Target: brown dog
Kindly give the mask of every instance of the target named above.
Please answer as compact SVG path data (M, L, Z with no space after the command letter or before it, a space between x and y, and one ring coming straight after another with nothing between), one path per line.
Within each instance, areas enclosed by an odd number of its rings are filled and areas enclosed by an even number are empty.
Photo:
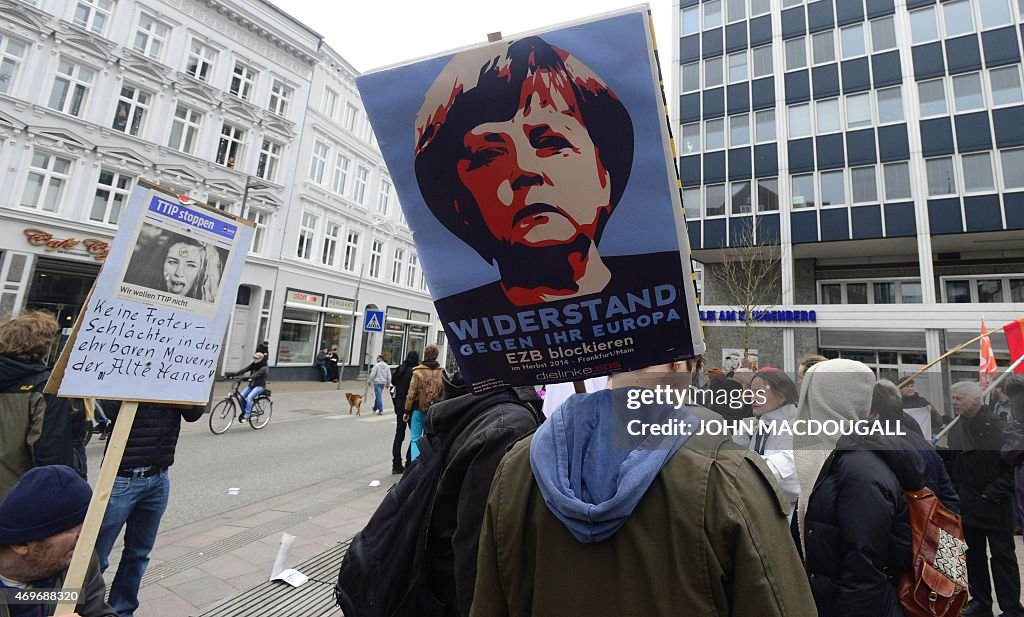
M350 406L349 413L351 415L354 408L357 416L361 415L361 405L363 400L363 396L358 394L350 393L346 393L345 396Z

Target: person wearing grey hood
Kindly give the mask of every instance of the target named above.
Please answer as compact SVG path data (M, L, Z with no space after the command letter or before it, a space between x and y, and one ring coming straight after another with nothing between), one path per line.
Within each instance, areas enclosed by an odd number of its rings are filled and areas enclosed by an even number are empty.
M566 615L741 615L813 617L815 608L793 544L785 535L788 504L760 457L725 438L691 433L699 422L685 407L646 404L636 395L673 377L673 366L665 365L613 376L608 390L571 396L532 436L514 445L495 472L481 531L472 617L562 617ZM654 426L669 427L669 436L642 435Z
M832 430L813 435L810 429L794 437L794 453L800 493L792 528L797 545L804 557L806 571L819 615L851 617L903 617L895 585L912 563L911 529L905 491L923 488L926 466L920 455L897 437ZM802 383L796 422L818 421L826 423L874 422L869 419L876 378L870 368L859 362L834 358L808 368Z

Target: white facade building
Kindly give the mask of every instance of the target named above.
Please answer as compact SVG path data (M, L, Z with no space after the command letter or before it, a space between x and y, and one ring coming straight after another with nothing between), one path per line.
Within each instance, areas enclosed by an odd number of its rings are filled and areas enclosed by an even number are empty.
M429 297L420 281L410 236L400 217L391 187L352 82L355 71L325 45L321 35L269 4L257 1L131 0L0 0L0 319L26 308L47 308L69 327L83 304L117 226L120 210L140 177L256 221L257 229L236 302L223 366L240 366L260 341L269 340L276 379L313 377L311 348L335 344L347 358L347 328L367 304L391 308L403 331L400 345L392 335L390 355L404 354L437 331ZM305 303L321 302L309 323L299 325L287 309L305 310L298 291L306 292ZM379 340L357 340L350 361L354 366L383 343ZM321 177L315 177L311 163L325 144L331 149ZM322 113L328 87L338 98L333 114ZM334 174L343 151L351 162L347 178ZM360 265L368 269L357 307L354 303ZM374 263L375 239L382 253ZM401 259L395 275L396 248ZM425 331L409 329L422 323Z

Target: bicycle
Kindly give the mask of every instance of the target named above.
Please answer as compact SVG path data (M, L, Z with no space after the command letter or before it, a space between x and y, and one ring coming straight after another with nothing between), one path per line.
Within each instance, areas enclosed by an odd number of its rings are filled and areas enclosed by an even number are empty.
M246 402L239 391L239 387L243 380L234 378L232 392L213 407L210 413L209 423L211 432L216 435L222 434L227 431L237 418L241 418L244 413ZM270 397L271 391L267 389L255 398L248 422L252 429L257 430L261 429L268 424L272 413L273 404Z

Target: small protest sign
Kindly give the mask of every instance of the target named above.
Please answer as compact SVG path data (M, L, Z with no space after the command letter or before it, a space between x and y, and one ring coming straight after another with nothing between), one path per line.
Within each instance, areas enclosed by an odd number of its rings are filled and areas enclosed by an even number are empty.
M356 81L410 226L438 314L464 377L475 393L504 386L572 381L689 358L704 351L691 276L689 248L648 10L639 7L369 73Z
M142 182L132 193L108 256L56 372L60 395L124 400L205 403L209 398L232 303L221 299L233 298L253 231L251 223L193 202L184 203L175 196Z

